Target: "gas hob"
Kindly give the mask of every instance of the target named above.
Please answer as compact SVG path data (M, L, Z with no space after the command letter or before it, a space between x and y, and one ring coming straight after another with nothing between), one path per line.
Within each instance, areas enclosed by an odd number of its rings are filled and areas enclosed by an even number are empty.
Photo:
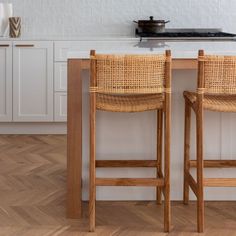
M227 40L236 40L236 34L222 32L221 29L166 29L165 32L157 33L143 32L139 32L137 28L136 31L136 37L140 37L141 41L144 38L153 39L174 40L218 40L222 41Z

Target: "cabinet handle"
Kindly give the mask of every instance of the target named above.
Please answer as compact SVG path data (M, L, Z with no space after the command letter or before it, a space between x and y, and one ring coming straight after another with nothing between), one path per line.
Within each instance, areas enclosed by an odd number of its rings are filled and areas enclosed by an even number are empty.
M34 47L34 45L32 44L26 44L28 45L24 44L26 45L15 45L15 47Z
M0 47L9 47L11 45L7 44L0 44Z

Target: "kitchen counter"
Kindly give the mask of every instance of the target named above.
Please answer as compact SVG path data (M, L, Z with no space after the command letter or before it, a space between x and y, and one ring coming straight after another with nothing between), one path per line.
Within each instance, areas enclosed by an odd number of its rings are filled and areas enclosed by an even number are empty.
M183 172L182 174L183 162L183 121L184 107L183 90L196 90L196 85L197 73L196 75L198 49L203 49L208 53L213 54L236 55L236 42L202 41L176 41L144 40L141 42L133 40L117 41L119 40L105 41L81 41L76 49L69 50L67 54L68 62L68 165L67 173L68 181L67 215L72 218L76 218L81 216L82 204L81 206L82 192L82 188L81 181L83 172L83 180L86 184L88 180L89 145L88 136L88 123L89 117L88 110L89 98L88 87L88 74L81 73L85 69L89 69L90 64L89 55L91 49L95 49L97 53L118 54L144 54L161 53L168 49L172 51L173 62L172 69L178 69L173 72L172 91L172 112L171 179L171 198L174 200L182 200L182 189L181 191ZM98 137L97 149L99 156L107 157L114 160L122 152L131 154L134 153L135 158L146 158L155 157L155 142L153 130L155 134L155 124L156 120L155 113L129 114L124 115L98 112L99 121L97 126L103 131L97 133ZM235 129L233 129L236 119L228 114L216 114L213 116L207 113L205 123L207 130L205 140L207 144L205 149L208 159L214 158L218 155L220 159L228 158L232 158L236 153L233 142L236 137ZM98 188L98 199L105 200L155 200L155 193L151 190L143 190L139 188L119 188L119 190L109 188L109 190ZM206 195L206 199L211 200L235 200L235 191L230 195L224 191L216 195L212 189ZM233 172L226 170L215 170L212 176L230 177ZM139 177L150 177L156 173L154 171L142 169ZM137 176L137 172L131 169L125 171L126 177ZM88 200L88 187L85 183L83 190L83 198ZM102 172L106 177L113 177L114 171L107 170ZM191 157L195 155L194 144L194 139L192 139ZM126 132L130 127L134 127L132 132ZM211 177L211 173L206 170L206 174ZM111 137L111 131L116 137ZM81 81L86 81L83 86ZM231 141L224 141L229 139L229 136ZM116 174L121 173L117 170ZM103 174L98 172L99 176Z
M113 54L140 54L161 53L168 49L172 50L172 58L197 58L198 50L203 49L208 53L212 54L229 55L236 55L236 41L174 41L148 40L144 39L141 43L138 39L134 40L130 40L120 41L116 40L110 41L105 40L103 41L80 41L80 50L73 50L68 53L67 58L82 58L86 59L89 58L89 53L92 48L98 52L96 53Z
M26 36L18 38L0 37L0 42L15 41L13 42L30 41L54 41L55 43L60 42L75 42L79 45L79 49L76 47L75 49L69 51L66 58L89 58L89 53L91 49L95 49L99 53L114 53L123 54L121 53L139 54L160 53L167 49L172 50L172 58L196 58L198 49L204 49L206 53L219 54L236 55L236 39L228 40L224 41L204 40L184 40L174 40L173 38L169 40L149 39L144 38L141 42L139 37L116 36L110 37L101 37L97 36L93 37L67 36L35 36Z
M108 36L96 36L92 37L72 36L62 36L58 35L52 36L32 35L33 36L24 36L17 38L4 37L0 37L0 41L115 41L113 40L120 41L127 41L125 40L132 41L137 41L140 39L135 37L121 36L112 36L114 37Z

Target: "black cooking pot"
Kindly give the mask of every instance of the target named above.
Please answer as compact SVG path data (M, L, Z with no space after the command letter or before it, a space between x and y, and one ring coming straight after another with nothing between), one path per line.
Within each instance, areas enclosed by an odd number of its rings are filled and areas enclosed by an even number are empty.
M152 16L150 16L150 20L144 20L134 21L134 23L137 23L140 30L144 33L160 33L165 32L165 24L171 21L158 20L154 20L154 17Z

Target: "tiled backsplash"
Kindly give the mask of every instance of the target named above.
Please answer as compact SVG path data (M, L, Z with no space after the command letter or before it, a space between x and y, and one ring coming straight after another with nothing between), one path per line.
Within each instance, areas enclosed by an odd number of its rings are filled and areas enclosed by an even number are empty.
M134 20L147 18L148 16L153 15L153 17L172 21L168 25L168 27L219 27L227 31L236 33L236 0L0 0L2 2L12 2L14 6L14 14L23 18L23 35L27 36L32 35L47 35L51 36L55 35L66 36L81 36L104 35L108 36L119 35L129 36L133 35L135 25L131 22Z

